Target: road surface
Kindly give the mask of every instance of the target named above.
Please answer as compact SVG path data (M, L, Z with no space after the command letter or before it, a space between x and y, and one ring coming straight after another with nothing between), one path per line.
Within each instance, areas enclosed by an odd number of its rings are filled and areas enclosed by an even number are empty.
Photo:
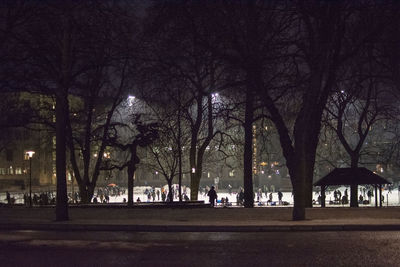
M182 233L144 232L85 232L81 231L67 232L45 231L2 231L0 235L0 266L142 266L252 266L400 266L400 232L394 231L386 232L382 231L372 232L305 232L225 233L193 232Z

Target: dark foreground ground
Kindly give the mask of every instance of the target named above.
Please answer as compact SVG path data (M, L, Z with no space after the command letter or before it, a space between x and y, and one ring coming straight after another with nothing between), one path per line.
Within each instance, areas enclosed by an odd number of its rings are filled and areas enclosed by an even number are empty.
M251 209L237 208L120 208L103 206L99 207L74 207L69 209L70 221L55 222L55 209L50 207L4 207L0 208L0 266L175 266L352 266L400 266L400 207L380 208L317 208L307 209L307 220L295 222L291 220L292 208L255 208Z
M0 260L1 266L176 266L353 266L400 266L399 258L400 244L400 232L396 231L387 232L381 231L368 232L364 231L318 232L270 232L266 233L198 232L170 232L166 233L158 232L123 232L91 231L87 232L29 231L2 231L0 235Z

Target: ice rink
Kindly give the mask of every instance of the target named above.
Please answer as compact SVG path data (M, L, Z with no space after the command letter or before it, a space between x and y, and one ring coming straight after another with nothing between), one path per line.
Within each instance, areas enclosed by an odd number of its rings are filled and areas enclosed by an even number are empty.
M284 206L278 203L278 192L268 192L266 196L264 191L259 198L257 195L257 191L255 191L255 196L254 200L256 206ZM400 206L400 195L398 189L390 190L385 189L381 191L384 199L383 206ZM350 195L350 187L336 187L334 188L330 188L326 193L326 206L349 206L349 204L344 205L340 204L330 204L330 202L334 200L334 190L339 190L343 196L346 189ZM234 207L236 205L238 189L232 189L231 194L229 194L227 190L221 190L217 191L218 196L218 200L220 203L221 198L228 198L228 200ZM153 202L152 198L148 199L148 194L145 194L146 189L151 191L151 187L135 187L134 192L134 198L135 202L139 198L141 202ZM115 195L109 195L109 203L124 203L124 198L127 199L127 190L125 190L125 194ZM282 202L285 206L293 206L293 197L292 192L283 192ZM23 193L19 192L10 192L11 197L15 199L15 204L23 204ZM367 190L363 190L361 186L359 189L358 195L363 195L363 199L368 201ZM198 200L203 200L208 204L208 198L204 193L198 194ZM2 192L0 195L0 203L6 203L6 192ZM313 193L313 198L316 202L318 200L319 192L315 191ZM360 206L375 206L375 199L373 196L371 203L366 205L362 204ZM161 202L161 192L159 197L155 196L155 202ZM190 189L186 187L186 193L190 198ZM272 202L268 202L271 193L272 195ZM155 191L161 191L161 188L157 187L156 186ZM41 192L34 191L32 195L35 193L40 194ZM95 196L99 197L96 189ZM173 201L178 201L177 196ZM320 206L318 203L316 206Z

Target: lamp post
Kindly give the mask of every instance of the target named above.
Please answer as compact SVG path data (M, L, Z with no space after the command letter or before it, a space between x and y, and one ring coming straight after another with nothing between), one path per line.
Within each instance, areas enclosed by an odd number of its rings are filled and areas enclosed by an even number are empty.
M32 207L32 158L35 153L34 151L27 151L26 154L29 159L29 207Z

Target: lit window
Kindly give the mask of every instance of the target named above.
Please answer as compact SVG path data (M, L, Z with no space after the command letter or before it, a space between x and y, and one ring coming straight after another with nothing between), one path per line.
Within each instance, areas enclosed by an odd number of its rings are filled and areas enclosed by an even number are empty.
M18 167L15 169L15 174L22 174L22 168Z

